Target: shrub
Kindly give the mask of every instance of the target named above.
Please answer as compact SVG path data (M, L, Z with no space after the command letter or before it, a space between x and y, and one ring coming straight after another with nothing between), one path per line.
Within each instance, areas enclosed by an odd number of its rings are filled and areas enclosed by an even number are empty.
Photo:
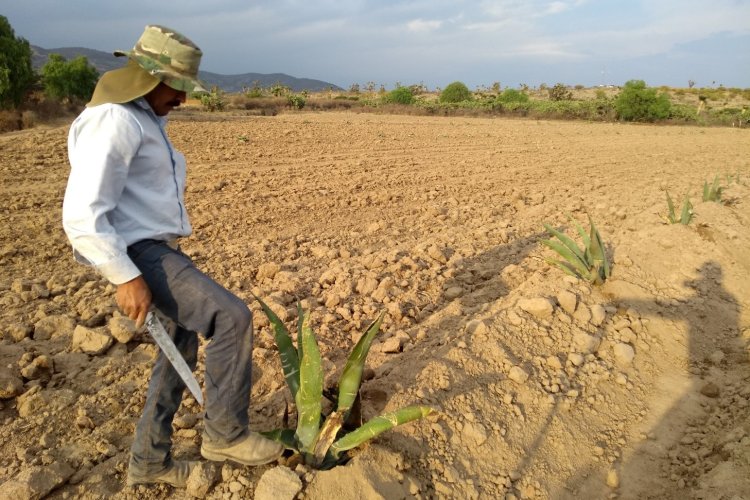
M209 93L202 94L200 98L202 106L206 110L211 112L224 110L226 105L226 101L224 96L224 92L216 86L214 86Z
M0 110L0 134L6 132L19 130L23 128L23 124L22 117L20 112L16 110Z
M550 100L555 101L572 100L572 92L564 84L560 83L556 83L554 86L548 89L548 93Z
M19 106L24 96L34 81L34 74L31 61L31 49L28 41L16 36L6 17L0 15L0 109L6 109Z
M386 103L402 104L406 105L413 104L415 100L414 96L410 87L405 87L401 86L391 91L383 98Z
M641 80L629 80L625 85L623 89L615 99L615 107L618 116L621 120L630 121L644 121L651 122L669 118L671 109L671 104L666 94L662 93L657 95L657 89L647 88L645 82Z
M287 96L287 104L291 107L295 109L302 109L305 105L306 101L305 97L299 94L291 94Z
M269 89L269 92L275 97L279 97L289 95L291 91L290 87L284 85L279 82L275 82Z
M463 83L459 81L456 81L449 84L441 93L438 100L442 103L456 103L471 100L472 95L467 86Z
M420 95L428 92L429 91L426 85L422 82L418 83L420 84L415 84L409 85L409 87L411 91L414 96Z
M257 82L254 82L253 86L249 88L245 87L242 92L246 97L251 98L259 98L264 97L264 93L262 87L259 86Z
M672 105L670 109L670 117L672 120L688 122L694 122L698 121L698 115L697 110L694 106L684 105Z
M524 103L529 101L529 97L524 93L515 89L510 88L506 88L501 94L496 97L496 102L503 104L512 103Z

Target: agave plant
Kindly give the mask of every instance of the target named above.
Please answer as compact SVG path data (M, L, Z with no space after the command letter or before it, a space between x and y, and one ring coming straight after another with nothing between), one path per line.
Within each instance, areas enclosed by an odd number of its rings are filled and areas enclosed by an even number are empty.
M427 416L433 411L430 407L419 405L410 406L375 417L347 434L343 428L357 401L366 358L373 340L380 328L384 313L369 325L353 349L339 379L337 396L332 397L337 408L327 415L322 414L324 392L321 358L316 339L310 324L310 314L298 305L297 348L295 348L286 326L270 308L259 297L255 296L271 324L278 349L284 376L297 408L297 429L280 429L263 434L281 443L287 448L300 453L305 463L318 469L328 469L346 461L347 457L345 452L394 427Z
M707 181L704 181L703 191L703 195L702 199L705 203L705 201L721 202L722 187L719 186L719 177L715 176L713 183L709 185Z
M551 240L542 240L542 243L550 248L565 260L544 259L549 263L559 268L568 274L588 281L593 284L602 284L610 275L610 267L601 237L589 215L590 229L588 233L572 217L568 216L576 228L583 241L583 249L579 248L575 241L563 233L545 223L544 227L552 236L557 237L559 241Z
M688 225L692 219L693 215L692 205L686 195L682 208L679 219L676 217L674 204L668 192L666 192L666 197L668 208L668 213L666 217L667 222L671 224L679 223L684 225Z

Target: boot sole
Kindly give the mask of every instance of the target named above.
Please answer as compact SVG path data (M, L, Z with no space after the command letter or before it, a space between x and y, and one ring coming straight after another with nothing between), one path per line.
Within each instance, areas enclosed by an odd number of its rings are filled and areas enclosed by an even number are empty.
M157 479L145 479L147 478L139 479L131 479L129 476L126 482L126 486L131 487L141 485L147 485L166 484L176 488L185 488L187 483L180 483Z
M244 465L255 466L268 464L275 461L283 454L283 450L276 455L268 458L253 460L241 460L231 455L223 453L219 451L214 451L201 447L201 454L205 459L216 462L222 462L229 460Z

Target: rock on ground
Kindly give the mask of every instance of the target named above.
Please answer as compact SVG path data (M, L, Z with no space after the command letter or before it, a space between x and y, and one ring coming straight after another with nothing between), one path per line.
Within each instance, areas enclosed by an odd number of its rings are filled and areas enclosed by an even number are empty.
M302 488L302 483L297 474L287 467L283 466L279 466L265 472L259 480L255 490L255 500L293 500Z
M541 319L546 319L552 316L553 310L553 304L546 298L541 298L523 299L519 300L518 305L521 309L535 317Z
M58 462L46 467L37 466L24 469L15 477L0 485L0 498L18 500L36 500L42 498L59 486L63 485L76 471L64 462Z

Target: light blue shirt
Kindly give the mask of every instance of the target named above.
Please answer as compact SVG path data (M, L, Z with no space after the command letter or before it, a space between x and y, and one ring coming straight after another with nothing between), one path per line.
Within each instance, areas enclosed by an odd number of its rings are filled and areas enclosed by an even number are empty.
M157 116L144 98L125 104L105 104L85 109L72 124L68 139L68 150L71 169L63 204L63 226L78 261L96 267L103 276L114 284L122 284L142 274L127 255L127 246L147 238L167 241L189 235L192 230L184 205L184 193L186 177L185 157L174 149L166 134L166 118Z

